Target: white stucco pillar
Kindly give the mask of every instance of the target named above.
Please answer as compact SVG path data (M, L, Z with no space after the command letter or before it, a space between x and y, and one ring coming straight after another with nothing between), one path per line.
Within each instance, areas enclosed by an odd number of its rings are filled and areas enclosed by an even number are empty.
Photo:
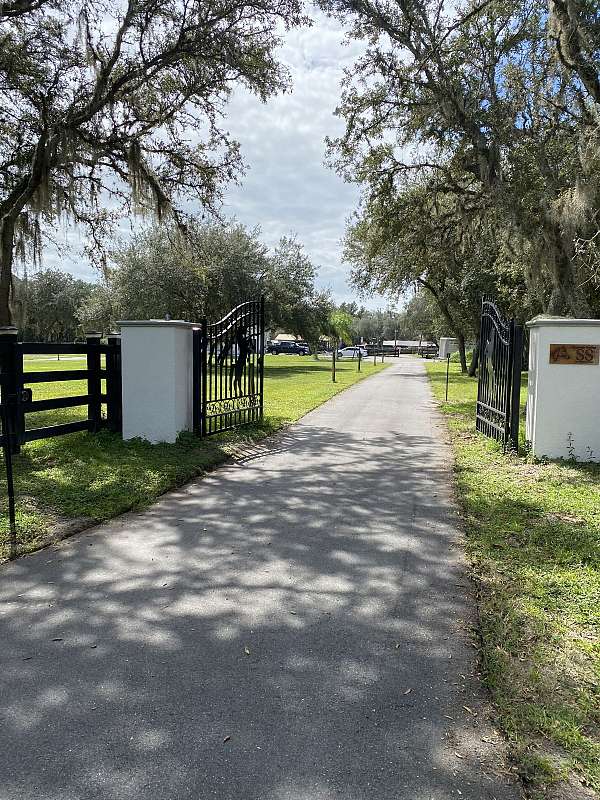
M121 321L122 392L123 412L123 439L139 437L154 443L161 442L174 442L180 432L193 430L192 368L193 360L192 332L194 327L192 323L174 320L149 320L145 321Z
M600 320L538 317L527 323L530 335L526 436L536 456L555 458L576 458L583 461L600 460L600 366L599 362L600 344Z

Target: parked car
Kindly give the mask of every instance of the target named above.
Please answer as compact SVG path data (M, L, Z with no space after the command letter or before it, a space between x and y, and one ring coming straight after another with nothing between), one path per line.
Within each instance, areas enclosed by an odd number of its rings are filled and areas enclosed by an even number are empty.
M337 350L337 359L350 358L358 358L359 353L360 351L361 358L367 357L367 351L365 347L361 346L351 346Z
M299 355L305 355L309 354L309 350L308 346L302 345L295 342L287 341L271 341L266 348L266 352L273 355L286 354L290 355L294 354Z

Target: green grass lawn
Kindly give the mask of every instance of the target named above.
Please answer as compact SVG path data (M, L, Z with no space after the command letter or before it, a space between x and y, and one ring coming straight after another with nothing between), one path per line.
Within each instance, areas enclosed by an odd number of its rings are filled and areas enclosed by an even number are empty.
M112 517L127 510L145 506L169 489L224 461L235 447L246 441L258 439L297 419L335 394L359 380L382 369L379 363L375 368L371 361L364 360L360 375L355 361L339 362L336 383L331 382L329 361L293 356L267 356L265 360L265 419L261 425L200 440L191 434L182 435L176 444L153 445L142 441L125 442L117 435L104 431L98 434L76 433L26 444L19 455L14 457L18 536L16 547L9 541L4 463L0 463L0 559L30 551L74 529ZM27 414L27 427L32 428L87 418L86 408L73 408ZM32 385L35 399L83 394L88 390L84 381ZM84 359L26 359L26 371L85 368Z
M532 797L583 798L581 784L598 792L600 784L600 465L564 462L536 463L523 453L504 455L497 444L475 432L476 380L460 375L457 364L452 364L448 403L444 402L446 364L430 363L428 369L435 395L446 417L456 456L456 478L465 521L467 547L478 589L483 669L516 760Z

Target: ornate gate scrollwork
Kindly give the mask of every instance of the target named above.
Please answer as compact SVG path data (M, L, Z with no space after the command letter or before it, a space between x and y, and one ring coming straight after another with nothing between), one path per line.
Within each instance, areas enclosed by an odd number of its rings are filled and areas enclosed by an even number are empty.
M519 415L520 409L520 381L523 340L522 327L513 319L505 320L496 304L484 298L482 305L480 332L480 361L476 415L476 427L478 431L507 445L518 448Z
M202 437L256 422L263 417L264 360L264 298L259 300L242 303L216 323L209 324L204 319L200 329L194 331L194 429Z

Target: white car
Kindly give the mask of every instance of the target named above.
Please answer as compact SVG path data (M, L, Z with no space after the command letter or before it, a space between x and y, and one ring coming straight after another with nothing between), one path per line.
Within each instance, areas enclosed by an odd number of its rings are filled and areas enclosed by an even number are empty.
M343 348L337 351L337 359L350 358L358 358L359 351L362 359L367 357L367 351L365 347L361 346L352 346Z

